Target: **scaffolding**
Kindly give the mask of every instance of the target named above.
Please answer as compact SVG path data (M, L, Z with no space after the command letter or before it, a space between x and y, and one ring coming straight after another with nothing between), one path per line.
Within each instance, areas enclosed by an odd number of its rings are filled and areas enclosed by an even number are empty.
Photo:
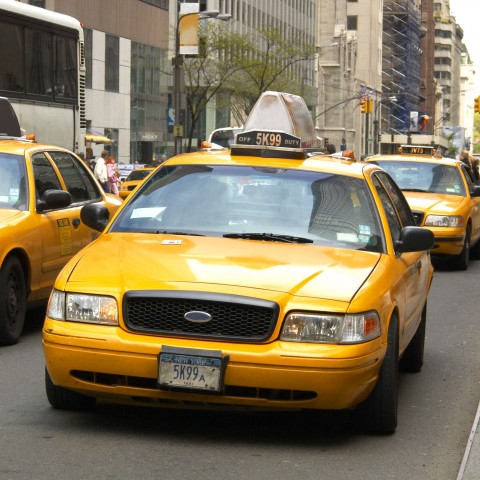
M421 79L420 73L421 51L421 9L419 0L384 0L383 23L383 55L382 80L383 106L380 121L381 132L396 134L408 133L410 129L410 112L419 112Z

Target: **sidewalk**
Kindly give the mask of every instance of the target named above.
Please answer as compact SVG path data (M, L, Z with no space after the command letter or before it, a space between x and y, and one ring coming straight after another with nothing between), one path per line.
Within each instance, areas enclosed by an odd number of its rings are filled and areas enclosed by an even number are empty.
M463 460L456 480L480 480L480 427L479 423L480 417L480 402L479 404L475 419L473 423L471 433L468 440Z

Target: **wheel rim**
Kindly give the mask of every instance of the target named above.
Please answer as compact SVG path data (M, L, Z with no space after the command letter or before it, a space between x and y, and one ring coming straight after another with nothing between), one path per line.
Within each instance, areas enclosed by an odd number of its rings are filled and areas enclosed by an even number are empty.
M7 299L6 306L9 326L13 326L17 321L17 317L19 310L19 305L20 301L19 296L19 285L17 276L13 272L9 276L7 284Z

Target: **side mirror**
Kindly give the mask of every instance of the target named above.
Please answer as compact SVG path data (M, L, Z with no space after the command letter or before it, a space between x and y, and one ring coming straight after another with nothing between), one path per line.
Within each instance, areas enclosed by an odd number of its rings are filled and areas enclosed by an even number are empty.
M480 187L479 185L475 185L473 189L474 190L470 192L472 198L473 197L480 197Z
M97 231L102 232L105 228L108 223L110 215L108 209L104 205L92 204L88 204L83 207L80 212L80 217L82 222L89 227Z
M41 199L37 203L36 208L39 213L41 213L47 210L58 209L66 208L71 205L72 201L70 193L66 191L62 190L49 189L45 191Z
M434 234L429 229L422 227L408 226L401 229L400 238L395 244L395 249L398 253L409 252L423 251L432 249L434 246Z

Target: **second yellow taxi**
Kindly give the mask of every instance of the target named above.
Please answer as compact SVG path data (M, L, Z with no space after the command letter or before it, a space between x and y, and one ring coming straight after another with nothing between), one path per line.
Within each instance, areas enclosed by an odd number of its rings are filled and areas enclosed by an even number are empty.
M404 145L398 155L378 155L368 158L367 161L379 165L393 177L405 196L414 214L417 224L430 229L435 234L435 247L431 250L432 255L445 256L450 260L454 267L460 270L467 270L471 249L475 249L475 254L480 248L480 186L474 184L474 180L465 164L459 160L434 156L433 147Z
M32 142L21 137L21 132L15 112L6 98L0 98L0 345L11 345L19 340L24 325L27 308L46 303L56 277L64 265L82 248L98 236L98 232L90 228L80 221L80 209L87 204L101 205L109 216L119 207L122 201L113 195L105 194L85 163L72 152L64 148Z
M416 372L422 369L428 294L433 274L429 251L433 244L432 232L417 226L405 198L390 176L378 166L319 155L311 116L302 98L285 93L266 92L259 100L231 149L205 151L177 156L166 161L142 183L110 220L106 208L95 204L83 207L82 221L104 233L70 261L58 277L50 299L43 331L47 398L53 407L63 409L92 407L97 401L144 406L219 408L300 409L355 409L360 423L369 431L391 434L396 429L399 380L399 368Z

